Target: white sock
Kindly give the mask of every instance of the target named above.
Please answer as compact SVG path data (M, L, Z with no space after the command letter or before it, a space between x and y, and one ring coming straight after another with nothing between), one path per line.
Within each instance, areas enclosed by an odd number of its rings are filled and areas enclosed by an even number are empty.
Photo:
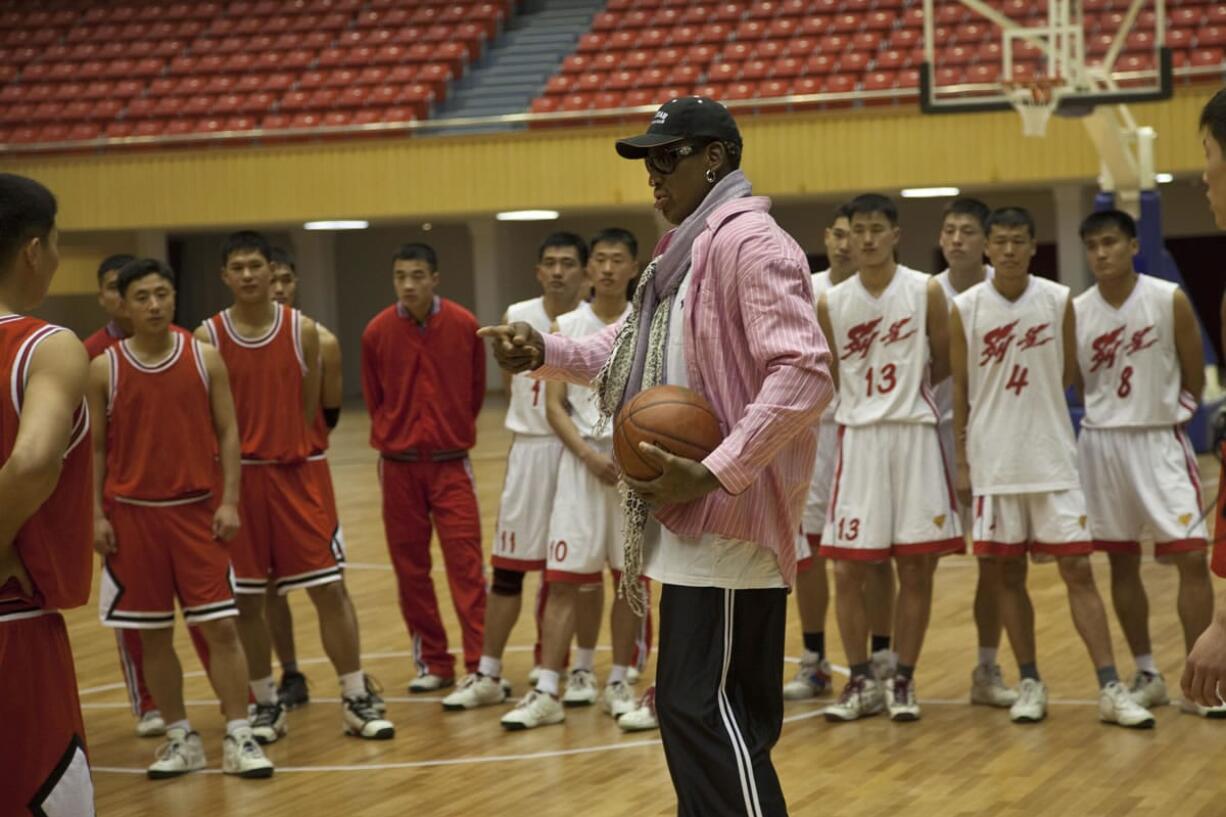
M1151 675L1158 675L1159 673L1152 654L1135 655L1135 662L1138 670Z
M536 688L537 690L557 697L559 690L559 672L554 670L546 669L542 668L539 673Z
M620 682L626 681L628 666L614 664L610 672L607 683L610 685Z
M576 648L573 669L580 670L592 671L594 667L594 657L595 649Z
M190 723L188 719L184 719L171 723L167 724L166 728L167 732L177 729L181 729L185 733L189 733L192 731Z
M998 648L992 647L986 647L980 646L978 649L978 658L980 666L989 667L995 666L997 661Z
M226 735L235 735L238 731L249 728L249 721L245 718L235 720L227 721L226 726Z
M896 666L896 656L891 650L886 649L876 651L871 654L871 658L875 662L886 660L891 667Z
M272 704L276 703L276 687L273 674L263 678L250 681L250 687L253 695L259 704Z
M818 664L820 661L820 657L817 653L807 650L803 650L800 664Z
M483 655L479 658L478 673L485 676L493 678L501 678L502 660L499 658Z
M366 693L365 677L363 671L359 670L345 674L339 676L343 698L354 698L363 697Z

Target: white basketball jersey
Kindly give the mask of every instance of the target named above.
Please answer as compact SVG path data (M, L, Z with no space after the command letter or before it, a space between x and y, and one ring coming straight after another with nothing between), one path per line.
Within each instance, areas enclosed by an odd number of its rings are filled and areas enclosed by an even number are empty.
M512 376L510 397L505 422L505 427L516 434L539 436L552 435L553 431L547 421L545 407L545 382L531 378L523 373ZM527 323L542 334L550 332L552 323L545 310L543 296L513 304L507 310L507 322L523 321Z
M879 297L873 297L864 287L858 274L828 290L826 294L828 311L838 361L839 397L836 419L842 425L861 426L882 422L936 424L938 417L929 382L930 353L926 327L928 275L898 264L892 280Z
M582 436L595 441L608 441L612 439L613 424L610 419L598 436L596 429L600 415L596 390L591 387L567 384L566 398L572 409L571 418ZM559 335L577 338L600 332L608 326L593 310L589 303L583 302L572 312L564 314L557 319ZM629 312L631 307L628 303L619 320L623 319Z
M953 419L953 404L952 377L944 380L933 388L934 397L940 414L942 423L951 423ZM956 290L950 280L949 268L934 276L941 285L945 295L948 307L952 311L955 300L960 293ZM985 280L992 280L994 273L994 267L984 264Z
M1196 407L1195 397L1181 390L1181 371L1174 336L1173 302L1176 284L1145 275L1139 275L1135 288L1118 310L1108 304L1095 285L1075 299L1078 361L1085 386L1085 414L1083 425L1089 428L1131 428L1171 426L1189 421Z
M973 490L976 495L1047 492L1079 488L1075 443L1063 385L1064 352L1062 335L1065 310L1070 307L1068 287L1031 275L1027 289L1015 303L1004 298L990 281L979 284L958 296L956 302L967 337L968 396L970 404L967 447Z
M815 307L821 296L831 288L831 271L828 269L821 272L812 274L811 278ZM832 422L835 417L839 401L836 393L826 408L821 418L821 422Z

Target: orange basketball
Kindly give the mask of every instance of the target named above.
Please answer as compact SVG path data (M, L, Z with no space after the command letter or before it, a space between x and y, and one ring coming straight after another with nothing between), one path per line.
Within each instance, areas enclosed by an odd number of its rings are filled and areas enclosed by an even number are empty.
M660 470L639 455L638 443L648 442L676 456L701 461L719 445L723 438L719 421L709 403L695 391L680 386L664 385L642 391L625 404L616 418L613 437L615 457L623 472L635 480L650 480L660 476Z

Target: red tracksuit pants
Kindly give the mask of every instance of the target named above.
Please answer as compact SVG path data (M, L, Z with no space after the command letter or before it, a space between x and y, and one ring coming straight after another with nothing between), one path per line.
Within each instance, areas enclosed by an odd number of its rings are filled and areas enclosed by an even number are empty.
M121 669L134 714L141 715L158 708L145 682L143 670L143 648L139 629L117 629L116 634ZM188 626L187 630L205 673L209 671L209 652L206 640L196 627Z
M383 495L383 516L390 555L398 580L401 610L413 642L414 659L420 673L428 672L446 678L455 676L454 657L450 654L431 575L432 560L430 550L432 531L436 526L454 607L461 629L465 667L474 673L481 655L486 599L479 514L471 468L467 459L444 462L406 462L382 458L379 468Z

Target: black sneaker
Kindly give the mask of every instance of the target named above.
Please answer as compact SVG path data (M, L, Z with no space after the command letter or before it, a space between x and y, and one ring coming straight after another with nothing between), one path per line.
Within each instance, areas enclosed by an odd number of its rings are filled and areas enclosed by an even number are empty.
M287 734L287 721L286 708L279 702L269 704L253 704L250 724L254 737L261 744L270 744Z
M308 683L304 674L297 672L285 672L282 676L280 683L277 689L278 702L287 709L293 709L309 703Z

